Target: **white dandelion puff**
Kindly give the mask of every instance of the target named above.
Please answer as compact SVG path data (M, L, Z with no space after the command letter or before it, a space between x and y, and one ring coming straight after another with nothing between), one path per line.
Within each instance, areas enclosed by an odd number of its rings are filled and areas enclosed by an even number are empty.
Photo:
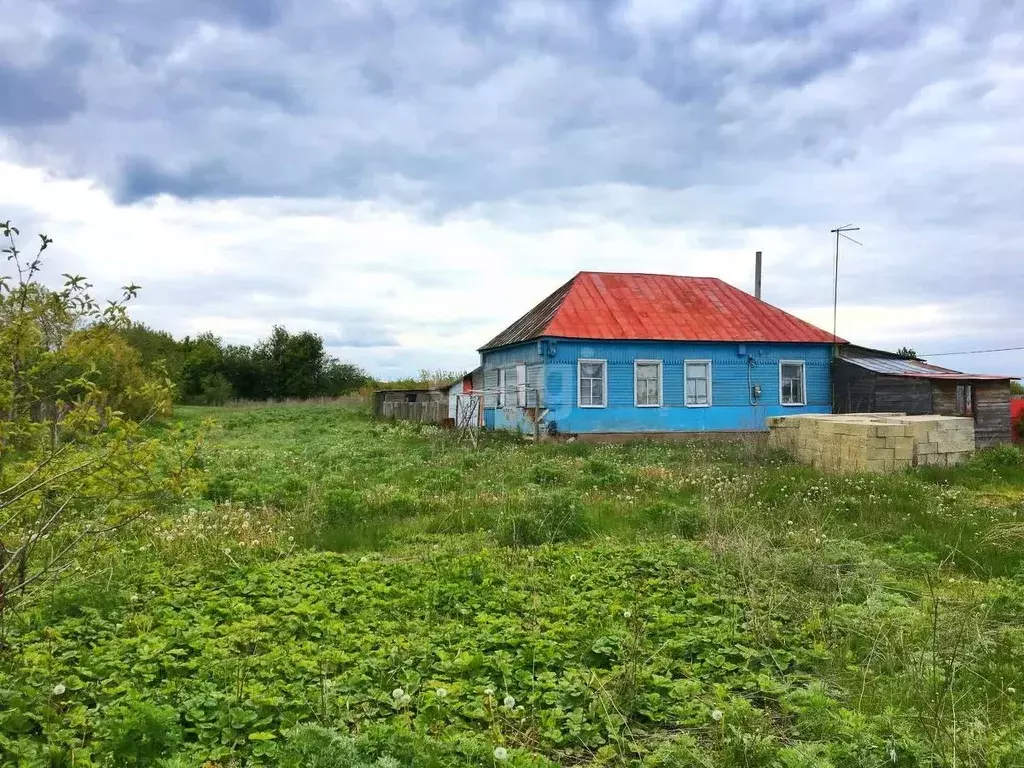
M62 683L57 683L53 688L53 694L57 696L63 695L66 691L66 686Z
M515 707L516 701L511 695L506 695L503 701L504 708L511 710Z
M498 746L494 750L494 756L495 760L502 762L506 761L508 758L508 751L503 747Z
M405 691L401 688L397 688L392 691L392 698L397 701L401 699L405 696Z
M436 689L435 693L438 698L446 698L448 694L448 690L442 687Z
M723 720L724 715L723 711L717 708L714 708L711 713L711 717L715 722L719 722Z

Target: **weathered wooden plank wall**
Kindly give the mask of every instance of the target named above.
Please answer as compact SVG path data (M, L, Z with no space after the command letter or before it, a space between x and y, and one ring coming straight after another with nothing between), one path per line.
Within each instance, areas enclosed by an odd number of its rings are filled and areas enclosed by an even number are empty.
M958 381L932 381L932 396L934 413L938 415L956 416L963 415L958 412L957 401L957 393Z
M995 381L993 382L977 382L974 386L974 406L976 443L979 448L1012 442L1010 401L1011 394L1009 381Z
M833 413L905 413L909 415L924 415L933 413L932 390L930 381L906 377L884 376L839 359L833 363Z
M440 424L448 417L448 405L447 401L427 402L419 402L383 401L381 415L385 418L410 421L419 423Z

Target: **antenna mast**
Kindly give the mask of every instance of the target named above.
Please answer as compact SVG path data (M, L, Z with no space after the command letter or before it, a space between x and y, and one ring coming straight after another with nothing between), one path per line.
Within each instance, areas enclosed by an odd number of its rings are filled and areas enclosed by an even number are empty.
M859 231L860 227L856 227L851 224L841 226L829 231L836 235L836 240L834 270L833 334L834 355L838 349L837 322L839 260L840 252L840 239L842 238L850 241L858 245L863 244L844 233L855 231Z

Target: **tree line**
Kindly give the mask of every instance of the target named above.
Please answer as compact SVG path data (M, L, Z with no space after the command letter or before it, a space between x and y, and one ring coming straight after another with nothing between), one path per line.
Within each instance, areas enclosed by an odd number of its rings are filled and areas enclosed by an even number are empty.
M322 337L309 331L294 333L275 325L268 336L252 345L224 344L220 338L211 333L177 339L167 332L152 329L141 323L133 323L119 333L137 351L143 366L162 364L170 381L174 385L175 401L183 404L218 405L234 399L259 400L282 400L288 398L332 397L351 393L374 383L372 378L357 365L340 361L326 353Z

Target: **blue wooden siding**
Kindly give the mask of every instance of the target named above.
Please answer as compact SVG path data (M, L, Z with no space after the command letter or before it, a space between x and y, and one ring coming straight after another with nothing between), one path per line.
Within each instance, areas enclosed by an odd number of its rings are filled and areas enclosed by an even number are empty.
M526 418L522 408L517 406L516 391L516 365L526 365L526 386L527 404L533 406L538 395L544 401L543 391L546 385L544 358L541 350L545 345L529 342L483 353L482 362L484 371L485 405L485 428L517 430L525 432L533 432L533 423ZM506 369L506 408L497 408L498 370L502 368Z
M556 340L533 342L483 354L485 386L490 393L497 388L497 369L506 366L509 390L514 389L516 363L526 363L528 384L532 389L541 378L543 404L549 411L547 422L553 422L561 433L762 430L767 416L831 412L830 344L809 344L622 342ZM577 366L579 358L607 360L607 405L603 408L579 408ZM662 407L636 407L634 387L634 360L662 360ZM684 406L684 360L711 360L711 407ZM782 406L779 395L779 366L781 359L805 362L806 406ZM486 398L485 424L490 428L533 430L514 408L496 409L496 396L490 395ZM761 385L761 397L751 404L751 386ZM515 403L512 392L507 402Z
M559 431L576 433L597 432L764 430L766 417L802 413L827 413L831 411L830 345L810 344L611 342L583 342L560 340L552 344L552 352L546 365L545 405L550 409L547 421L554 421ZM607 406L603 408L580 408L577 404L577 361L582 358L607 360ZM662 360L662 407L655 408L636 407L634 403L634 360ZM684 360L711 360L711 407L685 407L684 403ZM806 406L783 406L779 400L779 364L782 359L805 362ZM761 386L761 396L752 405L750 391L755 384Z

